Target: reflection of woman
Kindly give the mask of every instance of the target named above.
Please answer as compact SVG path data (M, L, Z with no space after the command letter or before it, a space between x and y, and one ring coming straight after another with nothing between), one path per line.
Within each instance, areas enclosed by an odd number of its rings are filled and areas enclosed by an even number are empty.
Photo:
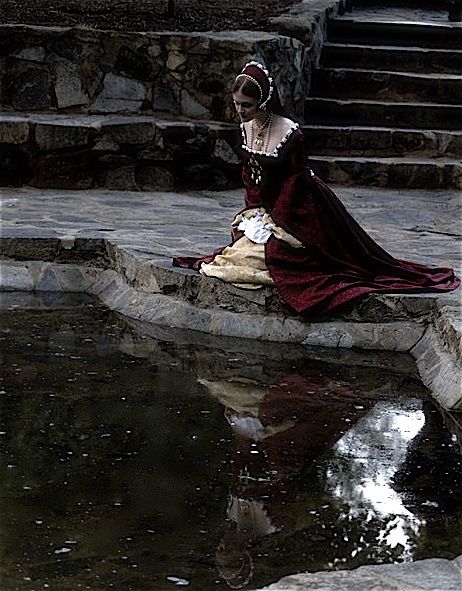
M233 99L241 121L244 156L242 177L246 192L244 209L239 212L232 223L233 243L210 256L199 259L187 258L175 259L174 264L199 270L202 274L224 280L245 288L252 288L274 284L283 300L296 312L329 311L370 292L444 292L457 288L460 282L449 268L434 268L394 258L375 243L350 215L332 191L304 164L304 137L296 123L284 116L276 87L268 71L259 62L250 62L236 78L233 88Z
M373 400L362 397L358 406L358 394L321 376L313 380L297 374L284 375L284 380L280 385L264 386L246 378L199 380L225 407L225 416L234 434L234 450L230 464L230 487L227 514L230 526L217 547L216 562L220 574L232 590L246 587L252 579L254 571L265 567L265 558L255 558L257 541L274 534L284 538L311 525L313 518L301 501L307 484L316 479L316 462L333 444L345 430L345 418L350 426L366 412Z

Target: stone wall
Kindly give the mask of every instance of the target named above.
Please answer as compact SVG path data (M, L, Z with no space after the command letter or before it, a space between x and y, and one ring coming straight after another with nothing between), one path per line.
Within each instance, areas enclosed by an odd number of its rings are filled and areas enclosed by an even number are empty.
M302 42L296 39L271 33L246 31L194 33L125 33L74 28L53 28L8 25L0 27L1 108L5 111L27 112L34 111L66 113L104 114L113 113L147 114L165 112L184 118L221 121L236 121L230 98L230 87L235 76L249 59L256 58L275 68L273 72L278 83L284 104L295 115L302 116L307 84L306 49Z
M248 31L184 33L161 32L126 33L78 28L53 28L19 25L0 25L0 186L29 185L52 188L82 188L103 187L120 190L142 190L182 188L221 189L240 185L239 132L229 90L236 74L249 59L258 59L267 65L274 75L285 107L298 121L303 119L305 98L310 89L312 69L317 65L326 33L328 19L344 9L346 0L305 0L287 13L270 21L274 32Z
M0 186L21 186L25 184L46 188L87 189L100 186L115 190L170 190L174 188L219 189L240 185L240 133L237 125L216 122L176 121L149 116L36 114L2 114L0 118Z
M0 25L0 110L90 113L126 113L149 114L155 112L166 112L192 119L212 119L218 121L234 121L234 114L229 93L234 76L249 59L260 59L271 69L279 88L283 104L292 115L302 118L305 95L309 92L312 69L318 65L329 19L342 12L350 4L349 0L304 0L288 12L269 21L274 33L250 31L180 33L165 32L126 33L78 28L38 27L22 25Z

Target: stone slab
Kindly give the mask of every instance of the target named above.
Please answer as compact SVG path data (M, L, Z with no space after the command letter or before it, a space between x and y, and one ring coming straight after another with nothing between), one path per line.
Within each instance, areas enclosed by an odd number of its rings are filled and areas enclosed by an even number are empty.
M462 555L454 560L430 559L418 561L411 563L363 566L351 571L304 573L283 578L279 582L261 589L261 591L460 591L462 584Z
M349 44L326 42L323 46L321 65L328 67L353 67L372 70L401 71L417 72L422 71L458 74L462 68L462 50L455 50L390 46Z
M462 130L462 105L446 105L430 102L418 102L388 101L360 99L343 99L311 97L306 99L305 121L311 123L319 123L335 125L356 125L359 121L362 126L376 126L412 129L418 128L423 129Z
M397 101L428 102L446 104L459 104L462 97L462 81L460 75L454 74L436 74L423 70L416 72L399 72L387 71L382 67L380 71L353 68L349 69L336 67L330 68L322 68L317 71L313 81L313 95L327 97L369 99L376 100Z
M407 17L399 19L396 14L387 19L385 11L379 16L377 11L372 13L366 10L362 10L357 14L337 18L329 22L329 37L339 42L349 42L374 45L378 44L385 45L394 45L398 44L415 47L449 48L460 49L462 38L462 30L458 24L448 22L444 11L434 11L440 19L424 22L417 20L412 20ZM431 11L421 11L428 15Z

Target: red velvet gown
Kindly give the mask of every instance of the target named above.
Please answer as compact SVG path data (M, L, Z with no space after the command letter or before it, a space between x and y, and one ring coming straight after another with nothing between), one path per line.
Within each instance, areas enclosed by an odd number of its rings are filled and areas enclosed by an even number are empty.
M283 241L271 236L265 246L266 266L282 299L297 313L313 312L329 312L369 293L403 293L444 292L454 290L461 284L451 268L435 268L412 262L396 259L379 246L352 217L332 191L305 165L304 141L302 132L295 128L277 150L277 155L244 153L242 177L246 193L244 210L263 206L271 216L274 223L303 243L304 248L296 248ZM198 270L203 262L209 262L224 249L219 249L212 255L201 258L182 257L174 259L174 265ZM252 179L250 161L252 156L257 159L262 169L262 182L257 185Z

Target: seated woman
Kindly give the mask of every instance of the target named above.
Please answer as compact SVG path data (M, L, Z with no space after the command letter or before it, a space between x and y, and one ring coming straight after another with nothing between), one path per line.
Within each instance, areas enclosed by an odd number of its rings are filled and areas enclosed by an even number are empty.
M244 155L242 175L245 191L245 205L232 222L232 243L203 258L182 257L174 260L174 265L196 269L204 275L221 279L247 289L275 285L282 299L297 313L330 311L369 293L399 293L442 292L456 289L460 283L450 268L433 268L417 263L395 259L378 245L355 221L332 191L305 165L304 140L298 124L285 116L273 79L263 64L253 61L246 65L235 80L232 91L235 107L240 118Z

